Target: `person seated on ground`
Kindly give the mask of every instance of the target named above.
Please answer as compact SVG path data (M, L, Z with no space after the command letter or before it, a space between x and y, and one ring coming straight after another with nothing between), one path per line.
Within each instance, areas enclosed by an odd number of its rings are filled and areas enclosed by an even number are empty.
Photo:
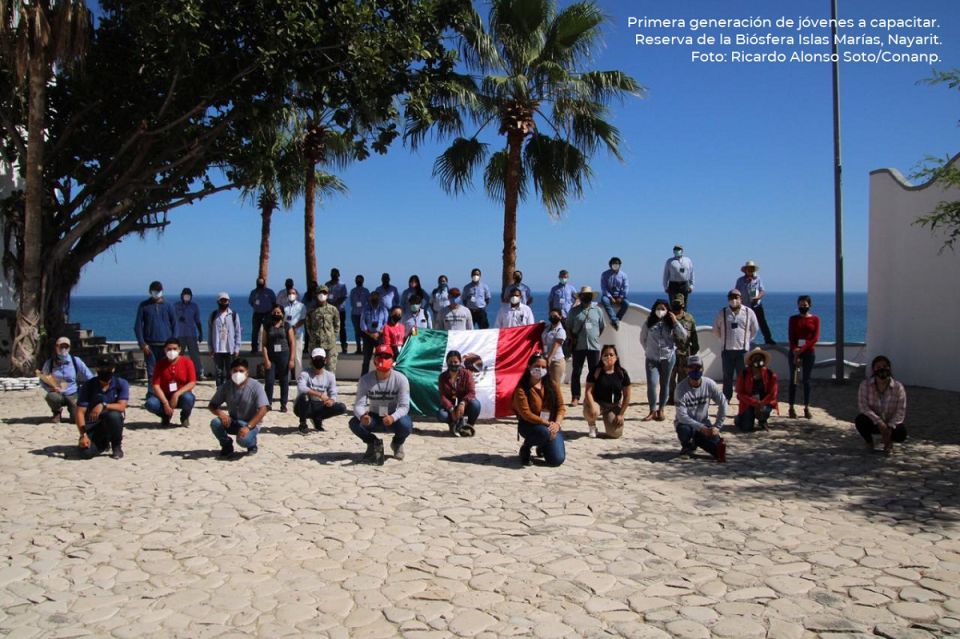
M509 292L509 297L505 303L501 305L495 324L496 328L509 328L529 325L535 323L534 315L530 307L523 303L523 294L519 287L514 286Z
M628 275L620 271L622 261L617 257L612 257L609 261L609 269L603 272L601 276L601 304L609 317L614 330L618 330L619 326L629 307L627 300L629 289ZM615 313L614 306L619 307Z
M645 366L647 381L647 398L650 412L642 421L664 421L664 409L668 399L669 381L676 362L676 340L687 339L687 331L674 314L670 311L666 300L658 299L654 304L650 314L641 329L640 341L645 351Z
M386 324L383 328L383 344L389 347L392 351L395 359L399 356L400 351L406 338L406 328L402 321L403 311L399 305L395 305L390 309Z
M440 407L437 413L438 420L448 425L451 435L458 437L462 436L469 437L474 435L476 422L481 410L481 405L475 394L475 381L472 373L462 366L462 356L459 351L451 350L446 355L447 370L441 372L439 379Z
M65 336L57 338L55 345L55 355L46 361L37 373L41 385L46 392L44 399L52 411L52 422L60 423L62 416L62 409L66 406L70 421L75 420L77 398L79 385L88 380L93 379L94 375L83 361L70 353L71 341Z
M417 335L420 331L431 327L432 323L428 308L423 302L423 298L418 294L414 294L409 297L409 302L401 319L405 333L405 338L409 338L412 335Z
M739 375L736 382L736 393L738 400L738 414L734 421L740 431L753 431L757 422L762 430L768 430L768 420L773 410L779 414L778 403L778 376L769 368L770 354L758 347L747 354L745 358L746 367Z
M687 377L677 385L675 400L676 409L675 426L677 435L682 447L681 454L691 456L698 446L710 454L719 462L726 462L726 443L720 435L727 410L727 402L718 385L711 379L703 376L703 365L700 356L689 356L687 364ZM711 400L718 405L715 423L709 421L709 409Z
M413 423L409 414L410 404L409 382L404 375L393 369L394 362L393 351L387 346L382 344L376 347L374 354L375 370L362 376L357 384L354 416L349 423L350 430L368 445L362 458L363 462L384 465L384 450L382 440L374 435L374 431L394 431L391 446L395 459L401 461L405 458L404 443L413 430Z
M561 428L565 413L565 409L560 387L547 376L547 360L545 354L537 352L529 358L527 368L523 374L512 398L512 406L518 418L518 432L523 441L519 454L521 464L527 466L531 464L531 450L535 445L548 466L557 467L565 462L565 449L564 438Z
M305 370L301 372L297 383L298 396L294 406L294 413L299 419L299 432L306 435L308 431L306 422L309 418L317 431L324 431L323 420L346 413L346 405L336 402L338 393L335 375L331 372L324 369L325 365L326 351L321 348L315 348L311 352L312 371Z
M621 367L617 349L613 344L603 345L599 364L588 373L585 393L584 416L589 426L589 437L593 438L597 436L596 421L599 417L604 422L606 438L617 439L622 437L626 414L629 404L631 392L631 382L627 371Z
M462 305L460 288L452 288L449 290L448 305L443 311L438 319L436 327L442 330L472 330L474 327L473 316L470 310Z
M124 425L124 416L129 398L129 385L127 381L115 375L115 365L108 357L101 357L96 363L97 376L84 382L78 394L77 406L80 410L75 410L75 422L79 432L79 446L81 457L88 459L95 457L110 447L112 459L121 459L124 455L122 444Z
M906 411L906 393L903 384L892 378L892 368L890 360L885 355L879 355L872 360L870 368L872 376L860 383L858 394L858 407L860 412L855 419L856 428L865 441L868 449L874 451L874 442L873 435L880 434L883 445L883 453L888 456L892 454L893 442L901 443L907 438L907 431L904 423Z
M210 401L208 408L215 416L210 424L212 432L221 445L220 459L231 459L234 455L234 443L230 436L235 435L237 444L246 449L249 456L258 453L257 439L263 419L269 408L269 402L263 386L257 380L249 378L249 364L245 358L235 358L230 365L230 379L218 387Z
M178 338L169 338L164 345L165 357L156 364L152 381L153 393L145 402L144 407L147 411L161 418L162 425L166 426L170 424L175 409L180 409L180 425L189 428L189 419L195 403L195 396L192 392L197 382L196 370L191 359L181 354L182 346Z
M263 320L260 339L261 351L265 373L265 390L270 408L272 410L275 382L279 380L281 413L287 412L287 406L289 398L289 384L295 368L295 360L293 356L296 346L296 337L292 325L285 321L284 311L280 305L275 304L267 318Z

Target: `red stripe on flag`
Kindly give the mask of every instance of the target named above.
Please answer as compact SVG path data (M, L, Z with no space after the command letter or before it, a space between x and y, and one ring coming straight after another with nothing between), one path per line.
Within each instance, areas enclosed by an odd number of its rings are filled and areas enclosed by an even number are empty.
M498 419L513 416L512 396L527 366L527 361L535 351L541 350L540 341L544 325L540 323L527 326L499 329L495 369L496 373L496 397L495 414Z

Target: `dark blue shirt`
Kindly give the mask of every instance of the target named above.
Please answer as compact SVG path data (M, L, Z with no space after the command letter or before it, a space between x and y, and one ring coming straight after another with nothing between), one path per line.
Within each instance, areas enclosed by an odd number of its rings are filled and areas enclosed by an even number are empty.
M156 302L152 298L139 303L134 328L135 334L139 345L162 343L175 335L176 327L176 320L172 305L164 301Z
M106 390L103 389L99 378L94 378L85 382L80 388L77 401L79 407L86 408L85 415L89 419L89 410L102 403L115 403L122 400L129 400L129 384L125 379L115 376L111 380Z
M181 301L174 304L174 311L176 318L176 337L196 338L202 342L202 325L198 305L193 302L185 302Z
M256 313L269 313L276 302L275 292L266 287L252 289L250 293L248 302Z

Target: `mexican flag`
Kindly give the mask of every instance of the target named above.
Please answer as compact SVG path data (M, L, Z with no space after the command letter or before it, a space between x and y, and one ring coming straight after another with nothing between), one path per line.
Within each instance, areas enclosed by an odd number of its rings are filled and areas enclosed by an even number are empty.
M399 355L395 368L406 376L410 382L411 408L419 414L434 417L439 407L439 374L446 369L446 354L452 350L460 351L463 360L463 365L473 373L476 384L476 395L481 404L481 418L506 417L512 415L512 395L526 367L528 358L539 349L543 323L514 328L447 331L421 328L418 334L407 339Z

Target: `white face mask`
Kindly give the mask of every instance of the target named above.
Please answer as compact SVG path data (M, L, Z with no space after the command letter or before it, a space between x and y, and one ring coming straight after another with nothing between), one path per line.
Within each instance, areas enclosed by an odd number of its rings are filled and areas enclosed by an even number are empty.
M547 373L547 369L543 368L535 367L530 369L530 374L533 379L538 380L544 377Z
M166 356L168 360L175 360L179 355L180 351L173 349L171 349L166 351Z
M473 275L472 278L471 278L474 283L478 283L480 280L480 276L478 275Z
M327 301L327 294L322 294L322 293L317 296L318 301L323 302Z
M295 294L292 294L288 295L288 300L291 302L296 302L297 300L297 295Z
M729 307L734 310L738 309L741 305L741 301L739 299L729 300Z
M182 297L182 301L185 303L187 303L191 301L192 297L191 295L183 295Z
M660 309L655 312L656 317L661 318L665 317L667 313L664 309Z
M243 372L237 371L231 375L231 379L235 385L241 385L245 382L247 378L247 374Z
M512 296L510 299L510 303L513 305L518 305L520 302L520 297L518 296Z
M611 267L611 268L614 272L618 272L620 269L620 265L618 264L613 264Z
M155 291L151 290L150 293L151 298L156 299L162 298L164 292L160 291Z

